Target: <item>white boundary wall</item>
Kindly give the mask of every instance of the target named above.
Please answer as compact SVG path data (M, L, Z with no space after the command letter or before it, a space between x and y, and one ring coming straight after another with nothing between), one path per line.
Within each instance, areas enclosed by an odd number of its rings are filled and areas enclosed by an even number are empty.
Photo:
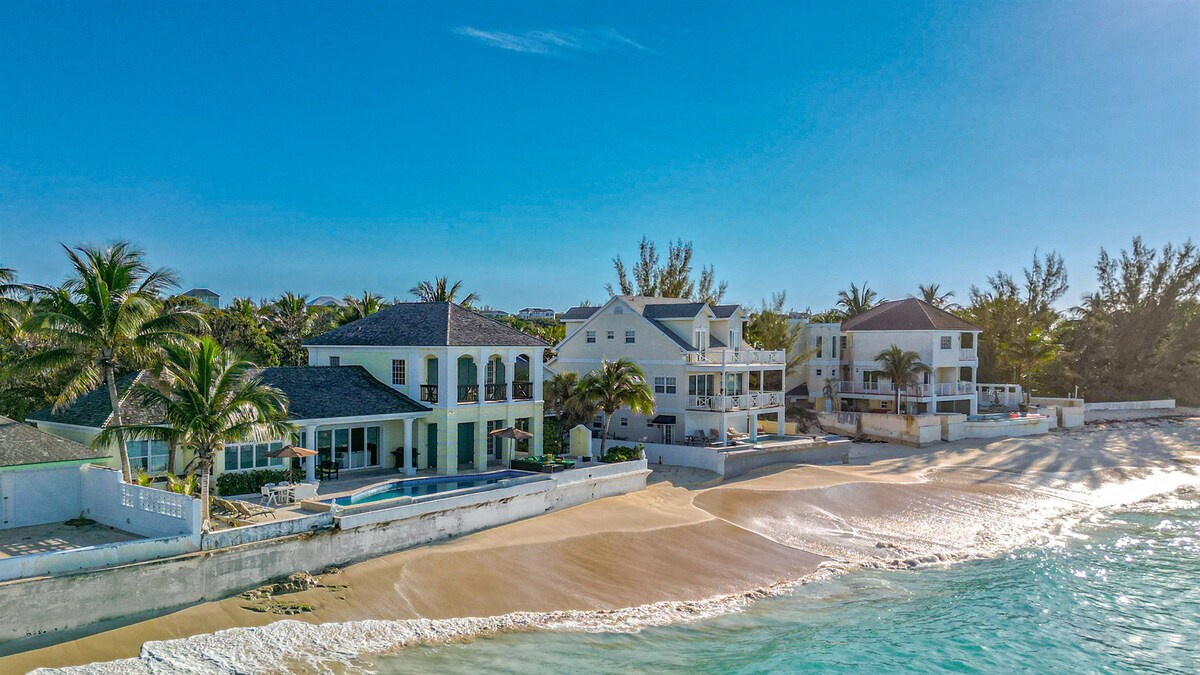
M1111 402L1087 402L1083 405L1085 410L1135 410L1158 409L1167 409L1176 407L1176 399L1163 399L1161 400L1133 401Z
M29 469L19 469L0 472L0 529L21 527L65 521L79 516L83 509L81 498L82 475L80 465Z
M81 467L82 475L81 498L83 515L103 524L146 537L160 537L186 535L193 537L198 547L199 543L201 512L200 501L189 496L148 487L122 483L116 470L90 465Z
M359 528L344 518L339 526L347 529L329 529L134 564L114 566L71 575L51 576L0 583L0 644L47 634L93 627L97 631L128 619L138 619L206 601L221 599L298 571L317 572L336 565L344 565L606 497L644 489L649 472L643 460L557 473L554 481L524 484L463 497L488 496L491 504L448 504L423 515L385 522L364 522ZM544 485L549 489L525 492ZM361 514L374 517L380 510Z

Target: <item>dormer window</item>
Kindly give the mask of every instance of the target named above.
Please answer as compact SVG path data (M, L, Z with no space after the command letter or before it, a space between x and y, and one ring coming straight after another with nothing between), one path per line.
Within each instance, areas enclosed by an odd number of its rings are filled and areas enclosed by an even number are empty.
M340 366L340 356L332 355L328 357L328 364L332 367L336 367Z

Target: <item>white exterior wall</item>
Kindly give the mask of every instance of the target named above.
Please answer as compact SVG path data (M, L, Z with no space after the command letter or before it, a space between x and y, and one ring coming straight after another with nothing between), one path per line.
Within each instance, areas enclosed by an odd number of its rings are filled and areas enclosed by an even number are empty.
M25 469L12 469L0 471L0 529L5 529L65 521L79 516L83 509L81 499L81 470L79 464L66 464L61 466Z

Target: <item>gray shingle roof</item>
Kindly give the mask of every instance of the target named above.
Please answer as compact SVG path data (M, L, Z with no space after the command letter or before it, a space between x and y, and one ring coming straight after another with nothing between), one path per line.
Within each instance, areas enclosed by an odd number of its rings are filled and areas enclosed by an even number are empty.
M420 412L430 409L377 380L363 368L356 366L316 367L298 366L265 368L252 371L253 375L261 377L263 382L282 391L289 398L289 419L297 420ZM101 429L111 422L111 409L106 388L100 387L82 396L72 405L55 413L48 409L29 415L29 419ZM137 398L128 395L134 380L147 380L148 375L143 371L123 376L118 382L118 389L123 398L122 410L126 423L159 424L164 419L161 409L145 407Z
M255 372L263 382L282 391L289 398L289 419L297 420L420 412L428 411L428 408L377 380L362 366L352 365L336 367L309 367L301 366L265 368Z
M917 298L907 298L883 303L861 314L841 323L841 331L926 330L979 331L983 329L950 313L935 307Z
M106 452L92 449L79 443L44 432L26 424L0 416L0 467L8 467L57 462L100 459L110 456Z
M578 320L585 320L589 318L601 308L597 306L576 306L568 309L560 318L565 321Z
M207 288L193 288L182 293L181 295L192 297L203 296L219 297L219 294Z
M726 304L722 305L712 305L711 307L717 318L726 319L731 317L741 306L737 304Z
M655 319L688 318L694 318L705 307L705 303L693 302L685 302L681 303L646 303L641 311L644 317Z
M103 385L79 397L73 404L55 411L51 407L28 414L27 419L94 428L102 428L111 421L112 409L106 386ZM129 395L134 383L138 381L148 381L148 374L144 371L137 371L122 376L116 379L118 394L122 401L122 409L125 423L155 423L162 419L162 410L148 408Z
M305 341L305 345L356 346L512 346L546 347L548 343L454 303L444 302L416 303L400 303Z

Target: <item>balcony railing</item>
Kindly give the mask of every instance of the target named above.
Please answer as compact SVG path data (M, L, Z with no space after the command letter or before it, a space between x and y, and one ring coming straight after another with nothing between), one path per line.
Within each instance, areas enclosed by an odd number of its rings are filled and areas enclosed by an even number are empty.
M901 395L924 397L933 395L944 396L974 395L974 385L970 382L947 382L945 383L904 385L899 387ZM890 383L868 383L843 381L838 383L837 389L838 393L847 394L870 394L894 396L897 389Z
M784 396L782 392L775 392L757 391L739 395L722 396L718 395L692 395L688 397L688 409L695 410L723 412L779 407L783 405Z
M436 404L438 401L438 385L434 384L427 384L423 385L420 385L420 401Z
M506 399L507 394L506 389L507 389L506 384L502 383L497 384L485 384L485 401L502 401Z
M730 365L776 365L781 366L786 363L786 355L785 351L763 350L749 350L711 349L706 351L690 352L685 355L685 362L690 365L707 365L711 366Z
M513 392L512 396L514 400L532 400L533 396L532 382L513 382Z
M976 350L972 348L970 349L964 348L960 349L959 358L960 361L970 361L977 360L978 356Z
M479 400L479 385L458 385L458 403L477 403Z

